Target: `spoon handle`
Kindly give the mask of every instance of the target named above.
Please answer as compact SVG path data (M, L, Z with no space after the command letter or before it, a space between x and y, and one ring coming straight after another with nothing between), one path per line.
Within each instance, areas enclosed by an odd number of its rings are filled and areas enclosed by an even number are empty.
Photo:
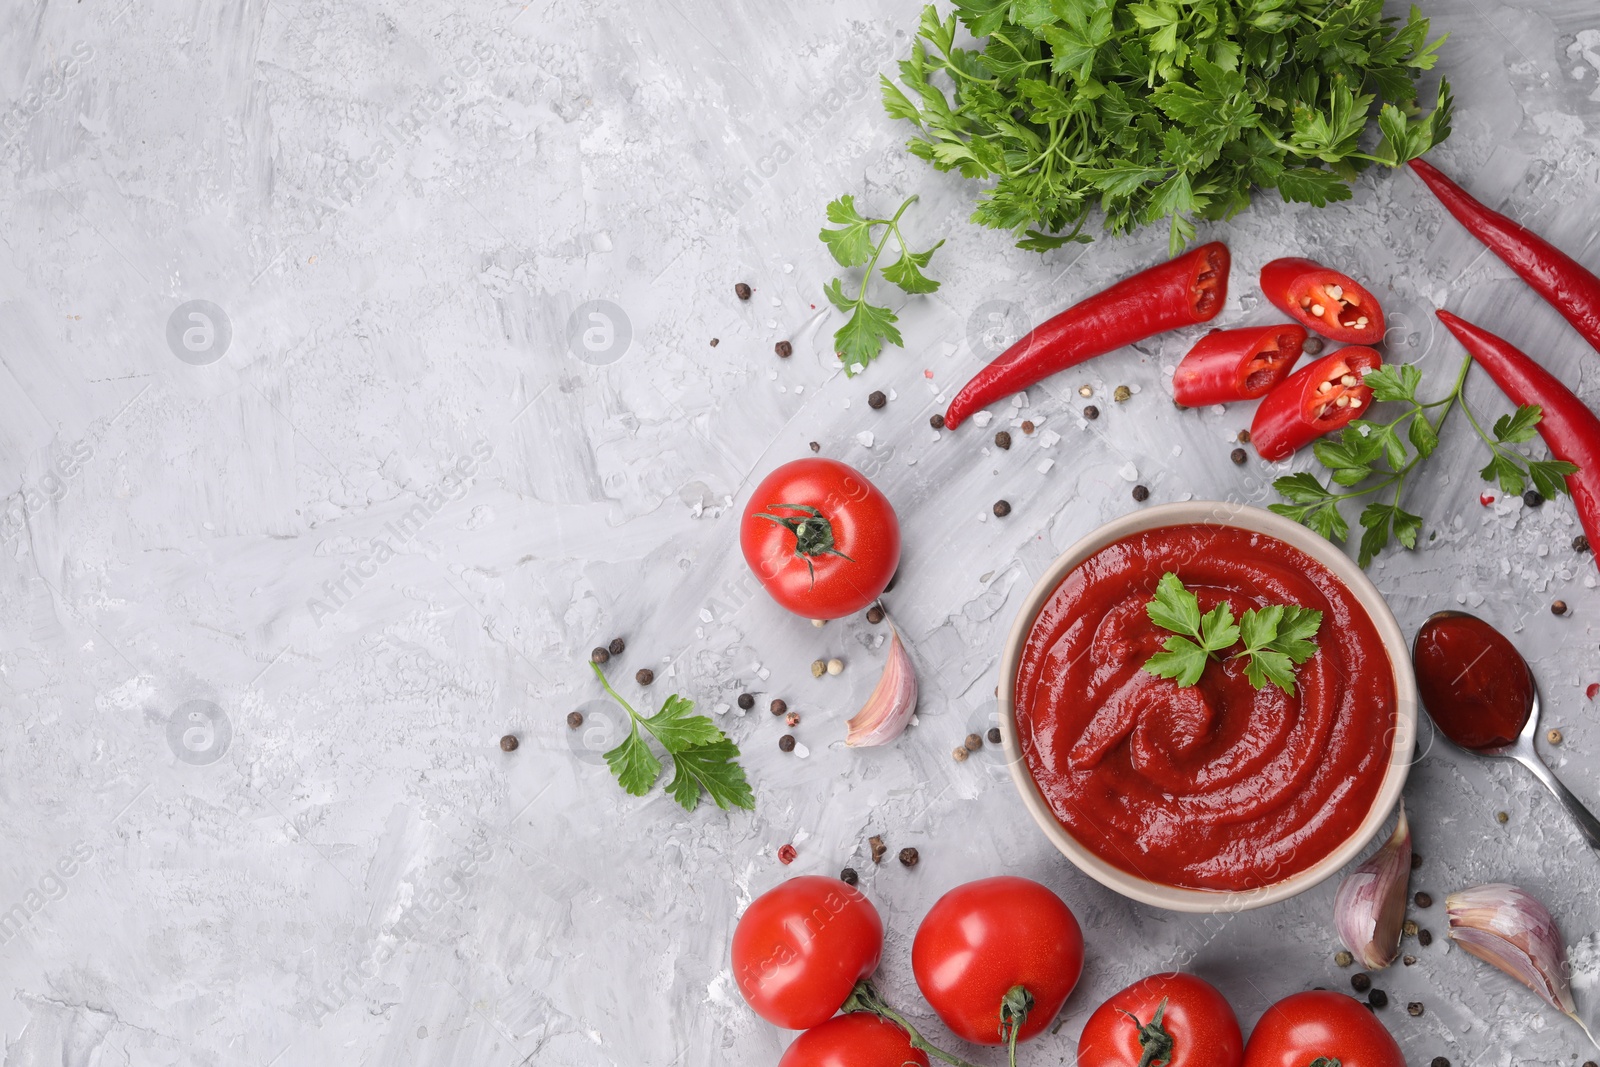
M1533 772L1555 797L1560 800L1575 821L1591 847L1600 850L1600 822L1585 806L1555 775L1536 753L1531 754L1517 753L1515 758Z

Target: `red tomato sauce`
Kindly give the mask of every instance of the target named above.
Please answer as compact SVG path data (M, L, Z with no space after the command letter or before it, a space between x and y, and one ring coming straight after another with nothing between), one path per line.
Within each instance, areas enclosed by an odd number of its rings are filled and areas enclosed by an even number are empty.
M1106 862L1149 880L1179 887L1239 891L1270 885L1315 864L1355 832L1375 799L1386 770L1396 706L1392 666L1379 634L1362 606L1337 577L1307 555L1275 538L1230 527L1198 524L1172 526L1133 535L1104 548L1070 572L1045 603L1027 638L1016 677L1017 724L1024 758L1046 801L1067 831ZM1169 634L1152 623L1145 610L1163 573L1175 571L1205 611L1227 599L1237 619L1248 608L1293 603L1323 612L1316 653L1299 668L1294 696L1270 685L1258 692L1245 677L1242 659L1208 664L1199 684L1185 688L1141 670Z
M1534 684L1529 666L1509 640L1484 621L1464 613L1442 613L1429 619L1419 631L1415 642L1414 661L1420 693L1425 707L1439 728L1455 743L1467 749L1492 749L1512 744L1524 727L1532 707Z

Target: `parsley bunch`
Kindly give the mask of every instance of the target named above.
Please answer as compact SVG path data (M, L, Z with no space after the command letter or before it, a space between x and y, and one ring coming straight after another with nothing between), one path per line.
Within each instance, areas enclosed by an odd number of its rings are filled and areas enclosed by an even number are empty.
M1414 6L1403 26L1383 15L1380 0L958 0L944 20L932 5L925 7L909 58L899 64L903 89L881 78L885 110L919 128L907 149L939 169L991 183L980 196L972 221L1024 235L1018 246L1040 252L1089 238L1081 232L1090 209L1097 204L1112 235L1168 218L1173 255L1195 234L1195 219L1223 220L1249 205L1254 188L1276 189L1285 200L1325 204L1352 196L1348 185L1371 163L1399 166L1444 140L1450 132L1451 96L1442 81L1434 111L1423 116L1417 105L1417 77L1434 66L1441 41L1427 42L1428 22ZM1369 153L1360 146L1376 106L1379 141ZM980 47L957 46L957 19Z
M838 228L823 228L818 234L838 263L845 267L866 266L859 290L853 299L844 293L841 279L834 278L825 287L826 296L835 307L851 315L835 334L834 345L849 378L880 354L885 340L903 348L903 339L894 324L899 320L891 309L867 302L868 283L891 236L896 240L901 255L882 270L882 277L909 294L934 293L941 284L922 273L943 240L923 252L912 252L899 227L899 220L917 196L907 198L890 219L863 217L856 209L852 195L844 195L826 205L827 220L840 224ZM874 245L873 230L883 226L882 233Z
M1166 572L1158 582L1156 597L1145 608L1152 623L1175 634L1164 641L1163 650L1149 657L1142 669L1156 676L1175 680L1181 687L1197 684L1208 662L1242 641L1244 648L1229 658L1244 658L1246 678L1257 691L1271 683L1291 695L1295 692L1295 668L1316 653L1318 647L1312 639L1320 628L1322 612L1295 605L1272 605L1259 609L1247 609L1236 624L1229 602L1221 601L1202 617L1196 596L1187 590L1176 573Z
M641 727L658 741L674 761L674 775L666 789L687 811L696 809L703 791L721 808L754 809L754 797L742 767L736 761L740 750L706 715L692 715L694 703L676 694L667 698L659 712L649 717L641 716L612 688L598 664L591 664L604 689L630 716L630 732L623 742L603 755L625 792L638 797L647 794L662 774L663 766L640 732Z
M1479 472L1484 479L1498 482L1504 494L1520 496L1530 482L1547 499L1566 492L1565 476L1578 470L1574 464L1554 459L1530 460L1510 447L1533 439L1543 412L1537 405L1520 405L1514 413L1501 416L1487 433L1465 400L1464 389L1472 357L1464 359L1449 394L1425 404L1416 398L1422 375L1414 364L1384 366L1366 375L1363 381L1372 388L1374 401L1402 403L1402 413L1387 422L1359 418L1345 427L1337 439L1324 438L1312 445L1315 458L1329 473L1327 483L1309 471L1276 478L1274 487L1288 502L1269 504L1270 510L1304 524L1331 541L1345 541L1351 529L1339 507L1345 501L1382 494L1388 498L1369 501L1358 518L1363 531L1358 552L1358 564L1365 568L1392 538L1408 549L1414 549L1424 520L1400 506L1406 479L1436 450L1443 425L1458 405L1491 452L1490 462Z

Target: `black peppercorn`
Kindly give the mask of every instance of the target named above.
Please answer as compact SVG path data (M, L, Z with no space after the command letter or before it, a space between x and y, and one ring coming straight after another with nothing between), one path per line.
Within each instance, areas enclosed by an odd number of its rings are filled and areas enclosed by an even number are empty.
M1431 1061L1430 1067L1451 1067L1451 1063L1446 1057L1438 1056Z
M1421 928L1418 932L1418 938L1419 944L1425 947L1431 945L1433 940L1433 936L1429 930Z
M1421 1017L1424 1013L1424 1005L1420 1002L1410 1002L1407 1006L1407 1011L1410 1016L1415 1017Z
M1572 542L1572 548L1575 552L1584 553L1590 551L1590 544L1586 535L1577 535Z
M987 739L992 744L1000 744L1002 740L1002 736L998 727L991 727L987 732Z
M750 286L743 282L738 282L734 287L737 297L744 302L750 299L752 291Z
M874 604L866 613L866 621L870 624L876 625L882 622L884 618L884 612L881 606Z
M772 715L777 716L784 715L787 711L787 704L782 698L771 700L769 708Z
M648 668L641 668L636 673L635 678L637 683L642 686L648 686L652 684L654 680L654 674L652 670Z
M963 743L965 748L970 752L975 752L982 748L983 742L982 737L976 733L971 733L965 738Z
M939 413L934 413L929 419L930 424L935 430L939 430L945 428L945 419L943 414Z
M1020 426L1024 434L1031 435L1035 429L1035 424L1030 420L1024 420Z
M1544 495L1535 490L1527 490L1522 497L1525 506L1531 508L1536 508L1541 506L1545 501Z
M754 705L755 700L752 694L746 692L739 695L736 702L739 708L743 710L750 710Z
M1012 438L1008 431L1002 430L995 433L994 442L997 447L1003 450L1009 450L1012 443Z
M814 453L820 452L820 443L816 441L811 441L809 444L810 450Z
M519 746L519 742L516 736L507 734L500 739L500 746L503 751L508 752L516 750Z
M1387 1006L1388 1002L1387 994L1382 989L1372 989L1367 996L1367 1001L1372 1007L1381 1009Z
M1550 609L1553 615L1564 616L1567 612L1567 604L1562 600L1556 600L1551 605Z
M782 752L790 752L796 747L796 738L791 734L786 734L779 738L778 746Z
M870 408L875 410L883 408L887 402L886 395L881 391L873 391L869 396L867 401Z
M852 867L844 867L840 873L840 880L851 886L857 886L859 879L857 872Z
M1248 444L1251 440L1251 432L1247 429L1240 430L1236 436L1236 440L1242 444Z
M1237 465L1244 465L1248 459L1248 455L1245 449L1237 447L1231 451L1230 456L1233 463Z
M1094 405L1087 405L1083 410L1083 415L1086 420L1092 421L1097 419L1100 413L1098 407Z
M621 637L612 640L609 644L609 651L611 655L621 655L625 650L625 643Z
M1411 859L1410 865L1412 870L1419 870L1423 863L1423 857L1417 853L1413 853Z
M569 728L574 730L579 728L583 725L584 717L581 712L576 710L569 713L566 717L566 722Z
M1149 498L1150 492L1146 486L1142 485L1136 485L1132 492L1133 499L1137 502L1143 502Z
M603 664L609 661L610 654L606 648L602 647L595 647L591 653L591 661L597 664Z
M1324 343L1320 337L1310 336L1302 343L1302 352L1307 355L1314 356L1320 354L1324 347Z
M913 847L907 847L900 850L898 854L899 862L906 867L913 867L917 865L920 857L917 849Z
M993 512L996 517L1005 517L1011 512L1011 506L1007 500L999 500L993 506Z
M1365 972L1360 972L1351 976L1351 985L1357 993L1365 992L1371 988L1371 978L1369 974Z
M1433 900L1430 894L1423 892L1415 893L1414 902L1419 909L1426 909L1432 906Z
M778 357L788 359L792 354L793 350L791 342L787 340L781 340L775 344L774 351Z

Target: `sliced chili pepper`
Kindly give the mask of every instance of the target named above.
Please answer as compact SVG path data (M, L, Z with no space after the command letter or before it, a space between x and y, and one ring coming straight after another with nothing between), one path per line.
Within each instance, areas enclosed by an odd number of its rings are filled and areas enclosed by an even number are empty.
M1018 340L963 387L950 404L944 417L946 428L953 429L984 406L1021 391L1047 377L1097 356L1166 331L1211 320L1225 303L1231 258L1226 246L1215 241L1125 279L1059 313Z
M1446 209L1474 236L1558 310L1593 347L1600 351L1600 279L1572 258L1520 224L1484 206L1429 163L1417 158L1409 164L1417 175L1437 197Z
M1259 405L1251 425L1251 440L1261 457L1270 461L1284 460L1304 445L1329 432L1339 430L1364 413L1370 405L1372 390L1363 383L1363 374L1380 366L1383 358L1371 348L1356 346L1343 348L1299 369L1274 389Z
M1545 368L1505 340L1442 309L1437 315L1514 404L1539 406L1542 414L1536 428L1555 458L1578 465L1579 471L1566 477L1566 484L1573 498L1580 522L1591 544L1600 543L1600 441L1600 420L1582 401Z
M1385 330L1385 320L1380 304L1373 295L1349 276L1305 258L1281 258L1268 263L1261 269L1260 282L1264 294L1273 305L1309 329L1333 340L1353 344L1369 344L1382 340Z
M1275 324L1227 330L1214 330L1201 339L1180 362L1174 375L1173 385L1176 402L1188 408L1261 398L1283 381L1301 355L1307 332L1302 326L1291 324Z

